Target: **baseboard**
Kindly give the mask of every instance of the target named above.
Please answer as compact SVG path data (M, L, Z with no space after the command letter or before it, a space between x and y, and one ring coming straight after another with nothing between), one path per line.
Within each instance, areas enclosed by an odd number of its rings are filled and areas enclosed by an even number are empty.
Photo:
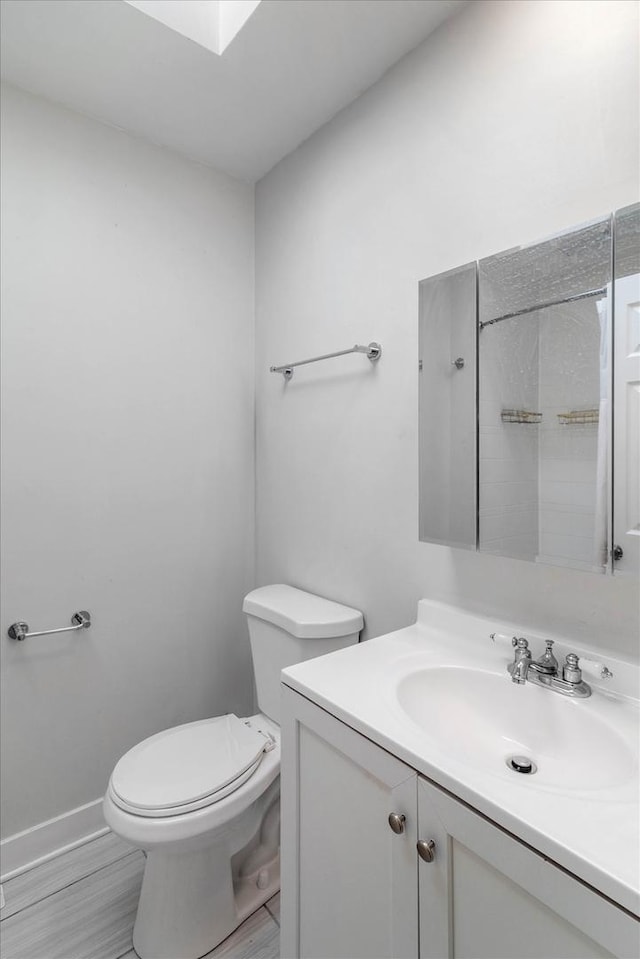
M109 831L105 823L102 811L102 798L91 802L0 841L0 881L4 882L25 871L62 853L77 847Z

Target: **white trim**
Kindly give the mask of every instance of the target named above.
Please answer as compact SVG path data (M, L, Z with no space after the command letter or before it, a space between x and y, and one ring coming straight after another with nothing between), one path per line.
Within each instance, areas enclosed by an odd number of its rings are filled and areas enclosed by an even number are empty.
M17 875L56 856L79 846L109 831L105 823L102 811L102 797L21 832L8 837L0 842L1 882L5 882Z

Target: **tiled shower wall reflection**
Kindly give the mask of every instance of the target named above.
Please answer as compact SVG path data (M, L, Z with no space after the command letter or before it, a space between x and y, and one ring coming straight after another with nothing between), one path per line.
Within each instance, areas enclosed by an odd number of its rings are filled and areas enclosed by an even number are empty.
M600 331L596 300L591 299L546 309L540 321L540 360L539 403L543 416L539 428L539 560L557 565L569 565L574 568L592 569L595 561L594 529L595 521L598 424L562 423L558 416L576 410L598 409L600 391L599 353Z
M595 299L546 309L484 328L480 334L480 406L479 429L480 482L480 547L483 551L557 565L591 569L594 562L594 536L598 424L562 424L558 416L574 410L598 409L600 387L599 372L600 329ZM503 422L502 411L511 410L542 414L540 422Z
M479 368L479 454L480 478L479 499L480 547L483 551L534 561L538 554L538 426L527 423L504 423L501 414L504 409L538 411L538 372L539 362L538 323L534 317L509 319L495 326L485 327L479 334L480 363Z

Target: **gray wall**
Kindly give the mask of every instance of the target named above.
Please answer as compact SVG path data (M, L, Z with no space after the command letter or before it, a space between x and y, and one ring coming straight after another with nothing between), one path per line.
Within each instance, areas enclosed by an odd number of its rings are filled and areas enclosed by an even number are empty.
M364 609L369 637L412 622L419 596L430 597L630 655L637 655L638 605L637 583L418 543L418 453L417 296L419 279L578 224L638 199L638 8L628 2L498 2L477 2L443 26L372 88L266 176L257 188L257 581L286 581ZM268 366L374 339L381 341L384 353L375 369L359 355L297 370L288 386Z
M2 643L2 828L9 835L101 796L116 758L139 739L169 725L227 711L250 709L251 687L248 640L241 610L242 597L253 581L254 531L253 400L253 189L115 130L9 88L4 90L2 251L3 307L2 379L3 627L23 618L35 629L66 625L75 609L88 608L95 624L84 633Z

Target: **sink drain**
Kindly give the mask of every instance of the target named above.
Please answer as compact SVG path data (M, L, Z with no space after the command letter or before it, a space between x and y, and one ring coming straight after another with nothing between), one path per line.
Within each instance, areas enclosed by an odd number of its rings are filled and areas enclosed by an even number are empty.
M513 771L523 774L531 774L537 772L537 766L529 757L518 755L507 758L507 763L508 767Z

